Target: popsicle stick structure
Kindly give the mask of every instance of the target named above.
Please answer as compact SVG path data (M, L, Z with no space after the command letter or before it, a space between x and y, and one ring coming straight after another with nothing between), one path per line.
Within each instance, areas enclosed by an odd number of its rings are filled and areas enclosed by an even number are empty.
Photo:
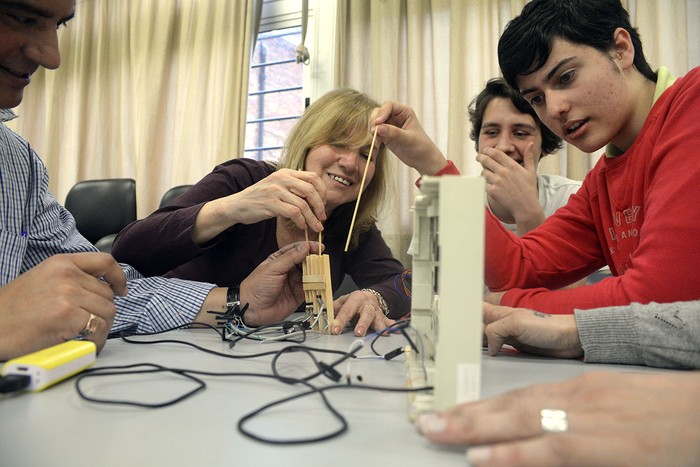
M310 316L313 330L319 331L326 334L330 334L331 330L331 324L334 320L333 297L329 256L326 254L313 254L307 256L302 264L302 279L306 305L306 312Z

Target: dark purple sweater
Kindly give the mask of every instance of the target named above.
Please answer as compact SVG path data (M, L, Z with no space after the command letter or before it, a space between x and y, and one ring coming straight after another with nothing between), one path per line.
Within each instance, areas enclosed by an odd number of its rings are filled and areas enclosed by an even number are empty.
M228 161L218 166L214 170L176 200L174 204L160 209L144 219L133 222L120 232L112 247L112 253L118 261L132 265L145 276L159 275L213 283L224 287L240 284L261 262L278 249L275 217L250 225L238 224L229 228L203 246L197 246L192 240L191 236L197 213L206 202L241 191L274 172L274 168L263 162L242 158ZM371 288L380 292L386 301L392 318L401 317L410 311L410 301L403 291L400 277L405 268L392 254L375 225L361 235L357 249L343 252L354 203L349 203L336 209L326 222L323 236L324 252L330 256L333 291L337 290L347 273L360 288Z

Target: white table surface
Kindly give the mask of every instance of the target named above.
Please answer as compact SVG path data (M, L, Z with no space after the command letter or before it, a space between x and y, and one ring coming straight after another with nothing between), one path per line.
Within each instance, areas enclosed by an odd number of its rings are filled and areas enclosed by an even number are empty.
M206 390L171 407L153 409L95 404L80 399L72 379L39 393L27 393L0 397L0 466L186 466L253 465L304 466L323 465L359 467L368 465L437 466L466 465L463 448L443 448L430 445L416 431L407 419L407 394L340 389L329 392L328 397L349 423L348 431L335 439L314 444L278 446L261 443L243 436L237 429L237 422L244 415L269 402L297 393L301 389L270 380L234 377L206 377ZM592 370L627 371L661 371L644 367L584 364L576 360L560 360L508 353L496 357L482 356L482 397L492 396L520 386L566 379ZM247 360L232 360L206 354L191 348L174 344L134 345L115 339L109 341L94 366L126 365L136 363L156 363L164 366L220 372L243 372L270 373L271 356ZM338 426L316 396L311 396L262 415L247 425L262 435L282 437L323 435ZM84 385L94 396L160 401L193 386L173 376L161 374L149 376L87 379ZM405 384L405 361L402 356L390 361L372 359L354 360L349 368L354 376L361 375L364 383L400 387ZM169 332L166 337L192 341L218 351L241 354L281 348L284 344L239 343L232 351L212 330L187 330ZM355 338L350 333L339 336L311 336L306 343L311 346L346 350ZM295 354L285 356L281 366L292 376L303 377L314 369L305 357ZM406 343L397 335L381 338L375 346L385 353ZM318 359L329 363L337 357L319 354ZM331 380L318 378L313 383L326 386ZM338 369L345 373L347 365L341 364ZM370 354L368 347L360 355Z

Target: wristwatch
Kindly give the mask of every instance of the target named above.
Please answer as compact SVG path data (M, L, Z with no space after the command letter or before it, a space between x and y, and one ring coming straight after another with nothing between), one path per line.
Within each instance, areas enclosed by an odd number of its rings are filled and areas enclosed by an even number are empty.
M244 315L248 308L248 303L241 307L240 296L240 285L228 287L226 299L226 316L230 318L237 319L241 324L245 324L244 319Z

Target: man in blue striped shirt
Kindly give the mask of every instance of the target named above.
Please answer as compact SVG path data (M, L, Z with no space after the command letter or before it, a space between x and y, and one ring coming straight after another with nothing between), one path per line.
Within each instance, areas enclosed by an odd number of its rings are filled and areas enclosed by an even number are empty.
M56 199L48 189L48 174L44 165L28 143L4 125L16 115L9 109L21 103L24 89L39 66L54 70L61 64L56 30L74 16L75 0L0 0L0 194L2 200L0 214L0 361L28 353L80 335L95 342L100 350L109 333L129 328L139 332L159 331L196 320L213 323L213 316L206 311L225 311L232 300L228 290L211 284L156 277L144 278L132 267L118 263L109 255L100 252L77 232L74 218ZM234 294L240 303L249 303L246 324L254 325L283 319L303 301L300 272L296 265L317 245L300 242L280 250L263 263L241 284L239 293Z

